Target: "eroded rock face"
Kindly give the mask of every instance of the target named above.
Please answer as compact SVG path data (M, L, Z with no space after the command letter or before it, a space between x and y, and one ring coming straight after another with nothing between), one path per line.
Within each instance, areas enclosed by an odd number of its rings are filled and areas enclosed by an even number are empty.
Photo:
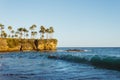
M6 51L8 48L6 39L0 39L0 51Z
M32 39L25 39L21 40L21 47L23 51L26 50L36 50L36 45L35 47L34 40Z
M33 50L41 51L44 50L56 50L57 42L57 40L55 39L37 39L39 40L31 39L19 39L5 38L7 39L0 38L0 52L4 52L5 50L5 52L9 51L7 52L12 51L18 51Z
M44 40L38 40L38 50L56 50L57 42L57 40L55 39L46 40L48 39Z

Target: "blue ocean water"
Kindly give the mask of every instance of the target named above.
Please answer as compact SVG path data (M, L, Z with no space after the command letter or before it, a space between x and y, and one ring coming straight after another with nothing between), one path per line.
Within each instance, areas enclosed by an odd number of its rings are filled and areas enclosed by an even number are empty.
M30 51L24 52L10 52L0 53L0 80L120 80L120 48L118 47L113 47L115 48L109 47L111 48L97 47L88 48L80 47L82 48L76 47L60 47L62 48L58 48L57 51L43 52ZM85 50L85 52L67 52L68 49L78 49Z

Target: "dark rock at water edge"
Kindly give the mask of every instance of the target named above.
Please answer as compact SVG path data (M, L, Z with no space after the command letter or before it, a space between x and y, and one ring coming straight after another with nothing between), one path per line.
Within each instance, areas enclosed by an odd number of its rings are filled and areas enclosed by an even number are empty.
M85 52L85 50L75 49L69 49L65 51L69 52Z

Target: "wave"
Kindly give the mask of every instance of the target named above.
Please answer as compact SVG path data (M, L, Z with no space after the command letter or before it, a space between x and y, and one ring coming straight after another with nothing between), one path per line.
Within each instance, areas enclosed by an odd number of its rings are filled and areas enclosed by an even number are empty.
M95 55L91 57L92 56L87 55L89 56L81 56L67 55L49 55L48 58L53 59L57 59L64 60L72 62L80 63L84 63L92 65L96 67L109 69L116 70L120 71L120 58L118 57L104 56Z
M111 69L119 70L120 72L120 58L114 57L104 57L102 58L98 56L96 56L92 57L92 59L90 61L91 64L95 66L104 68Z

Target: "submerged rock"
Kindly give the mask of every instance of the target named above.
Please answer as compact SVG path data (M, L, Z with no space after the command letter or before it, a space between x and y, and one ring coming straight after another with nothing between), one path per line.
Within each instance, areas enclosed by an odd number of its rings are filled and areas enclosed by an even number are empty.
M58 59L60 57L56 56L49 55L48 58L54 59Z
M69 49L65 51L69 52L85 52L85 50L73 49Z

